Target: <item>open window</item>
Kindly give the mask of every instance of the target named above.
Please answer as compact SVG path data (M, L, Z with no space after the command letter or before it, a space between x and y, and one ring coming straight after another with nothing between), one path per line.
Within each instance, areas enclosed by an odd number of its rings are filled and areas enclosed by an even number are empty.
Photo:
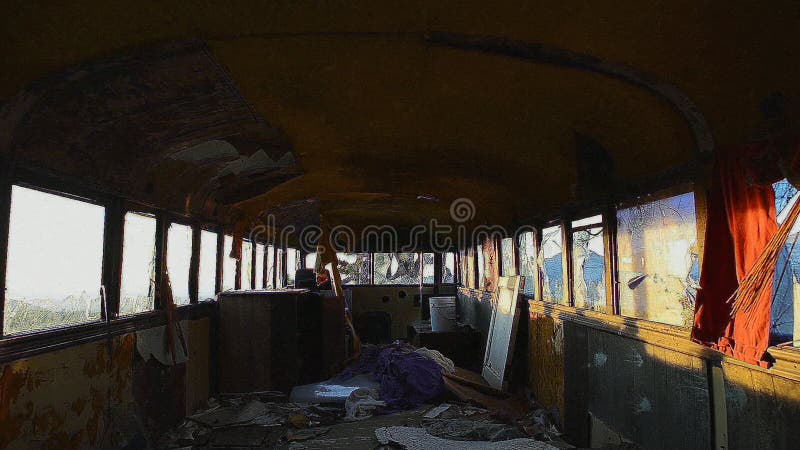
M294 284L296 271L300 268L300 253L298 249L292 248L287 248L286 260L287 270L287 285L293 286Z
M176 305L185 305L190 303L189 285L190 265L192 250L192 229L190 226L176 223L171 223L168 232L167 263L167 272L168 272L172 289L173 300Z
M617 210L617 248L620 313L626 316L640 318L663 323L688 327L692 324L700 272L698 252L694 194L690 192Z
M276 274L275 281L275 288L283 288L284 286L285 275L284 262L284 250L281 248L277 248L276 251L275 270Z
M309 253L305 255L305 268L310 269L315 269L316 265L317 255L316 253Z
M275 247L272 245L267 245L267 258L266 262L267 272L267 278L265 284L267 289L275 289L275 284L274 282L275 278Z
M240 289L245 290L253 289L252 283L253 267L253 245L251 241L243 240L242 243L242 252L240 270Z
M200 235L200 253L198 283L198 294L199 300L212 299L216 297L217 254L218 240L218 234L214 232L205 230L201 230Z
M157 219L152 215L133 212L129 212L124 216L123 235L123 250L119 310L118 314L122 316L154 310L156 239Z
M258 243L255 246L255 284L254 289L264 289L264 264L265 248L264 244Z
M34 331L95 321L101 318L101 289L105 208L95 204L20 186L14 185L11 192L10 215L3 334L9 334Z
M232 236L227 234L224 236L223 247L223 253L222 257L223 265L222 291L225 291L235 289L236 271L236 259L231 254L233 250L233 246L234 240Z
M602 214L583 219L572 221L572 277L574 306L602 312L607 311L606 296L605 269L605 247L603 221Z

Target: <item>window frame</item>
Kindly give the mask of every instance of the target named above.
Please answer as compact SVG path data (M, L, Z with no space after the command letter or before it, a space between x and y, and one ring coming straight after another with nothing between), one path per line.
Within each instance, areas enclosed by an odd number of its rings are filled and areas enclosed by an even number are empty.
M589 209L583 210L579 213L570 215L570 217L563 222L570 227L567 232L569 239L568 257L569 261L569 305L579 310L590 310L595 312L616 315L619 305L614 287L618 285L617 275L615 270L617 258L615 240L610 237L611 231L616 232L616 208L598 207ZM588 230L601 227L603 235L604 284L606 305L606 311L599 311L575 306L574 277L573 238L574 233ZM601 215L601 221L578 226L572 226L573 221L588 219L597 215ZM613 220L610 219L613 211Z
M160 214L158 210L133 202L126 202L121 210L120 233L119 268L119 277L116 290L116 306L114 312L114 319L119 318L119 305L121 300L122 278L122 273L124 262L124 231L125 217L128 213L151 216L155 219L155 236L154 245L155 249L154 262L154 277L156 281L156 292L161 279L160 258L161 250L159 240L164 239L158 235L162 234L159 228L163 225L160 219ZM124 317L138 316L143 314L147 314L160 309L160 300L158 295L154 295L153 302L153 309L150 311L139 312L125 315Z

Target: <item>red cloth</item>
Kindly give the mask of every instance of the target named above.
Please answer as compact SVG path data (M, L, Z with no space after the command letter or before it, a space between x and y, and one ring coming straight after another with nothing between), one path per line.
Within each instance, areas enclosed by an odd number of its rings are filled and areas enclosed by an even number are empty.
M707 220L703 262L692 331L692 339L741 360L754 364L767 365L763 360L769 341L771 289L765 291L749 312L740 311L731 319L731 305L728 300L777 229L774 192L770 183L780 179L776 164L768 162L768 147L764 145L746 145L718 153L714 168L708 199ZM745 314L752 317L747 321L743 320ZM772 286L772 276L767 282Z

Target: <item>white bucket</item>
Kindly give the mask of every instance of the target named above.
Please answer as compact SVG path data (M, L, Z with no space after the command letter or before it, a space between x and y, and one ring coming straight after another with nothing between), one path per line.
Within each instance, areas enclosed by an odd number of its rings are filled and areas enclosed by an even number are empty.
M456 298L452 296L444 297L430 297L430 308L431 328L433 332L455 331L457 329L456 314Z

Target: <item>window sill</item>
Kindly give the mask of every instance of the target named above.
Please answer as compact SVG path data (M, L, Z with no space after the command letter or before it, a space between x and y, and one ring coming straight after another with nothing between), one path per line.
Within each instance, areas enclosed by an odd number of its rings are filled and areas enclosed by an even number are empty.
M74 346L162 325L166 323L165 315L160 310L155 310L113 319L108 323L99 321L71 326L37 331L6 336L0 339L0 363L4 363ZM183 305L177 308L177 320L196 319L209 316L216 303L202 302L198 304Z
M771 347L767 351L775 360L774 365L768 369L744 362L689 340L690 330L682 327L654 322L647 320L614 315L531 299L527 299L530 313L543 315L564 321L568 321L674 351L720 363L733 364L793 380L800 381L800 349L787 344Z

